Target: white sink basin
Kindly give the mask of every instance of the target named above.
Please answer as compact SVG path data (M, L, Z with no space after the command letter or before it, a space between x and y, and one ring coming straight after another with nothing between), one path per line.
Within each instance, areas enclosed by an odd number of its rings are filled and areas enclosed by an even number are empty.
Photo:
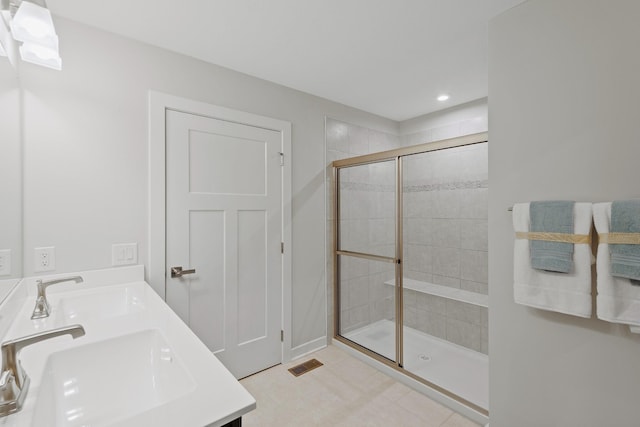
M115 286L96 291L88 292L62 297L52 310L56 325L65 325L75 323L82 323L88 320L101 321L117 317L139 313L145 309L145 288L141 286Z
M36 296L36 278L24 279L11 295L11 303L20 309L5 314L0 305L0 317L10 316L13 320L2 341L14 339L72 324L82 324L87 334L75 340L65 337L42 341L21 351L18 357L31 381L22 410L2 419L1 427L82 426L139 427L177 427L223 426L256 408L256 401L188 327L144 280L144 266L132 266L68 274L84 276L84 284L62 283L51 288L48 296L52 311L49 318L30 320Z
M171 402L194 390L196 384L186 368L177 358L161 332L155 329L142 331L77 347L51 354L47 360L38 394L32 426L102 426L114 424L148 410ZM115 306L109 304L111 311Z

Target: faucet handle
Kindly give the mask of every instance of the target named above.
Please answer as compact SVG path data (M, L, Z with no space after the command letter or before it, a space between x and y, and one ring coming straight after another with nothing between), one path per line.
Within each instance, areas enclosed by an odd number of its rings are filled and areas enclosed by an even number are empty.
M50 306L45 296L39 295L37 297L35 306L30 319L34 320L48 317L50 313Z
M0 376L0 394L2 401L6 402L15 401L20 397L20 393L21 389L17 384L14 376L12 372L7 370L3 372Z

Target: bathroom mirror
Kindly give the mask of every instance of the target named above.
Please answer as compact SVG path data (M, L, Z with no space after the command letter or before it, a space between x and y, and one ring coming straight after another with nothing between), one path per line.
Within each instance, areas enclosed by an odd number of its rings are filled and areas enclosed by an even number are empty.
M0 303L22 276L22 188L21 101L18 74L7 58L0 56L0 201Z

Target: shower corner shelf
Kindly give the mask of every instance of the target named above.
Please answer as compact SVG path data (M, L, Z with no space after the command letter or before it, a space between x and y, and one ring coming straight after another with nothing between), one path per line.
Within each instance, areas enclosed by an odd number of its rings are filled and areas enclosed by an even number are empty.
M478 293L452 287L439 285L407 278L403 278L403 288L423 293L441 297L488 308L488 295ZM390 280L383 283L390 286L395 286L395 280Z

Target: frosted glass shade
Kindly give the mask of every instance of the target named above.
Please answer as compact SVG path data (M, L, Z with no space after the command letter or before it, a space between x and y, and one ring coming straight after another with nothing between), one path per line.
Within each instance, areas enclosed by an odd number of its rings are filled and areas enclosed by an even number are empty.
M52 49L35 43L25 42L20 47L20 54L22 61L29 62L39 65L58 70L61 70L61 59L57 51L57 50Z
M25 42L36 43L51 49L58 50L58 38L56 34L51 15L48 9L25 0L21 3L16 13L11 22L11 31L15 40Z

